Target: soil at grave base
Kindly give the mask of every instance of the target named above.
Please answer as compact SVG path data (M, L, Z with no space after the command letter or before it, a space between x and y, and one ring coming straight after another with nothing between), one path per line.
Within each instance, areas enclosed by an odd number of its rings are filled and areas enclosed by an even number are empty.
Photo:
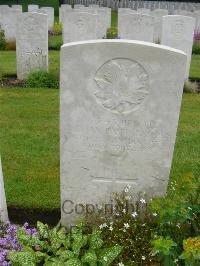
M22 225L23 224L27 221L30 225L35 226L38 220L39 221L49 224L49 225L53 226L57 225L59 221L61 216L61 212L59 208L51 209L29 208L17 207L13 206L8 206L8 210L9 220L13 223Z
M17 79L17 77L15 76L12 76L8 77L3 77L3 78L0 82L0 86L3 87L24 87L25 85L25 81Z

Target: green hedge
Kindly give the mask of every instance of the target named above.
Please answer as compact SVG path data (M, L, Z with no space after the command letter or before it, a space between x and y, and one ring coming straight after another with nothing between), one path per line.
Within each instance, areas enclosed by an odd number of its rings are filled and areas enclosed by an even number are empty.
M1 4L13 5L18 3L19 4L23 5L23 11L27 11L27 6L30 4L38 4L40 6L50 6L54 7L55 11L55 15L57 15L58 17L59 11L59 1L57 0L18 0L20 1L12 0L1 0L0 3Z

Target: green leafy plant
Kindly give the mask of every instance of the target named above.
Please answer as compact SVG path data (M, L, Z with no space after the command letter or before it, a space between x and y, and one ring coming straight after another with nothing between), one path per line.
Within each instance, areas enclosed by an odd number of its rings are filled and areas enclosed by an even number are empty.
M62 24L61 23L56 21L53 26L51 32L53 35L62 35Z
M6 46L6 39L5 41L4 31L1 31L0 29L0 50L5 50Z
M37 227L38 234L34 235L26 235L20 227L17 233L18 241L24 248L20 251L12 251L9 256L9 259L13 266L34 266L38 264L49 266L80 266L88 265L93 266L97 265L104 266L110 266L116 258L121 252L123 248L119 245L115 245L107 248L103 247L103 241L101 238L101 234L100 230L94 228L91 233L84 233L84 225L82 224L72 229L70 233L66 233L64 228L58 226L52 229L49 229L48 225L38 222Z
M166 266L176 265L177 255L177 251L176 247L177 247L176 243L171 239L160 236L156 239L152 240L153 249L152 252L152 256L157 256L159 260L163 262Z
M49 36L48 42L48 46L49 50L60 50L61 47L63 43L62 38L62 36L58 35L54 35L56 36Z
M107 31L107 39L116 39L118 36L118 32L117 28L109 28Z
M51 73L46 72L42 70L38 70L38 71L33 72L29 74L26 80L26 87L37 88L59 88L59 82L57 78Z
M164 248L166 243L165 244L164 239L169 239L174 243L173 248L173 253L176 248L176 253L177 255L176 260L178 261L186 255L186 251L181 255L183 251L183 243L185 243L186 239L200 235L200 178L189 174L178 181L172 181L169 186L168 194L165 198L157 199L153 199L151 206L152 210L158 213L158 222L155 233L158 239L163 239L159 243ZM158 243L154 241L154 249ZM168 257L175 254L167 254ZM163 260L165 258L163 253Z
M193 82L187 81L186 83L185 81L184 88L184 92L187 93L198 93L198 86L197 82Z
M192 238L189 238L183 241L183 248L184 250L180 256L180 259L184 260L186 266L196 266L200 264L200 236Z
M111 196L112 200L112 205L104 204L100 205L99 210L94 213L86 218L88 224L91 224L91 226L98 225L102 233L102 237L106 246L111 246L117 244L124 246L123 250L117 259L118 265L155 265L155 261L154 257L150 255L152 247L151 243L151 239L154 233L156 226L157 213L151 213L148 208L148 202L143 193L138 193L138 199L132 196L132 190L130 185L127 185L124 190L124 191L120 193L116 193Z
M6 42L5 50L14 51L16 50L16 41L15 40L11 40L13 41Z
M192 52L192 54L198 54L196 55L200 54L200 41L199 41L197 43L196 41L193 45Z

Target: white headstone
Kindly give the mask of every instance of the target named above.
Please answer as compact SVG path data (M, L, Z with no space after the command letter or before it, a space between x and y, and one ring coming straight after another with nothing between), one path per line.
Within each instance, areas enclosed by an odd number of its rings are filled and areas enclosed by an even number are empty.
M38 70L48 70L48 19L47 15L43 14L35 13L24 13L18 18L17 29L16 47L17 59L17 73L18 79L25 79L29 73Z
M99 5L95 4L92 4L88 6L91 8L99 8Z
M38 10L39 8L39 6L37 5L28 5L28 12L33 12Z
M65 43L77 41L87 40L91 40L96 39L97 27L97 15L95 14L80 11L73 11L75 12L70 12L64 17L63 22L63 28L62 26L63 32L63 42Z
M154 18L151 16L139 13L134 13L132 14L128 14L122 15L120 20L119 21L118 28L118 36L122 39L127 39L144 41L153 42L154 32Z
M185 10L175 10L174 13L176 15L188 16L193 17L193 13Z
M9 220L8 217L7 206L5 193L4 186L3 173L1 161L1 156L0 159L0 221L5 222Z
M94 208L96 203L108 202L112 192L121 192L127 184L131 185L136 198L139 192L146 192L148 196L165 194L167 187L176 135L184 81L184 76L186 61L186 55L181 51L171 48L145 42L122 40L97 40L93 41L72 43L63 45L61 51L61 77L60 81L61 87L61 115L60 119L61 127L60 143L61 153L61 188L62 222L65 225L73 224L79 220L81 216L77 211L78 204L92 204Z
M111 16L109 12L105 9L104 10L99 8L97 10L96 8L97 18L97 29L96 38L101 39L106 37L106 34L107 30L110 26L111 20Z
M147 14L147 15L150 14L150 9L144 8L138 8L137 11L138 13Z
M63 4L59 9L59 22L61 22L62 23L64 15L65 17L65 12L73 11L72 10L72 9L71 5L65 4Z
M176 15L172 16L164 16L163 19L163 23L161 44L169 46L174 48L179 49L185 52L187 56L187 62L186 69L185 78L188 79L189 75L190 66L192 50L193 40L195 25L195 20L194 18Z
M42 13L47 15L48 17L48 29L52 29L52 28L54 24L54 8L52 7L41 7L38 11L38 13Z
M22 5L12 5L12 8L15 9L22 11Z
M81 8L81 12L84 12L92 14L98 16L96 17L97 21L96 32L96 38L94 35L93 39L101 39L106 37L106 35L107 29L111 27L111 10L112 9L103 7L99 8L91 8L90 6L88 7ZM75 9L72 11L76 12L80 12L80 10L79 9ZM66 24L68 19L69 21L69 19L70 18L66 19Z
M0 29L3 29L3 16L8 13L10 9L9 6L5 5L0 5Z
M16 27L18 18L22 13L22 11L15 9L9 8L6 12L2 13L2 28L4 31L4 33L6 41L15 41L16 39Z
M136 10L135 10L128 8L118 8L118 19L121 15L125 14L134 13L136 13Z
M154 17L154 42L159 43L161 40L162 24L162 17L168 15L168 11L163 9L156 9L151 12L152 17L153 15Z
M74 7L74 9L85 8L85 6L81 4L75 4Z

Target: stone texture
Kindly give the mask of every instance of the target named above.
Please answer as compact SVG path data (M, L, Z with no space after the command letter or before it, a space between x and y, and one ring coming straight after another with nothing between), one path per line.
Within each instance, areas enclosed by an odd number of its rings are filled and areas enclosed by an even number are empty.
M168 11L163 9L156 9L151 12L152 17L153 15L154 17L154 42L159 43L161 39L162 25L162 17L168 15Z
M16 29L17 21L18 17L22 14L22 11L10 8L7 11L2 13L2 28L4 31L4 33L6 41L14 41L16 38Z
M164 16L163 19L163 23L161 44L169 46L184 51L187 55L187 63L186 68L185 79L188 79L191 59L193 41L193 37L195 26L195 19L191 17L187 16L189 17L183 16L175 15L173 16Z
M139 13L134 13L132 14L126 14L122 15L120 20L119 21L118 28L118 36L122 39L128 39L144 41L153 42L154 32L154 18L151 16Z
M0 5L0 29L3 29L3 16L8 13L10 9L8 5Z
M12 5L12 8L15 9L22 11L22 5Z
M48 19L47 15L43 14L35 13L24 13L18 18L17 29L16 47L17 59L17 75L19 79L25 79L30 72L35 71L40 69L44 70L48 70Z
M174 13L174 15L178 15L187 16L193 17L193 13L185 10L175 10Z
M6 222L7 220L8 222L8 214L7 210L6 197L4 187L3 173L1 161L1 156L0 158L0 221Z
M94 10L96 11L98 17L97 18L97 29L96 38L100 39L104 37L104 38L106 37L106 33L108 28L111 27L111 9L102 8L98 8Z
M150 9L144 8L138 8L137 11L139 13L145 14L149 15L150 13Z
M85 6L81 4L75 4L74 7L74 9L85 8Z
M28 5L28 12L33 12L38 10L39 8L39 6L37 5Z
M63 23L61 22L63 22L63 17L64 17L66 12L68 12L72 11L72 9L71 5L65 4L63 4L59 9L59 22Z
M38 11L38 13L42 13L47 15L48 17L48 29L52 29L54 24L54 8L52 7L41 7Z
M119 19L121 15L126 14L132 13L136 13L136 10L135 10L128 8L118 8L118 19Z
M99 5L97 4L92 4L88 6L91 8L99 8Z
M93 204L107 202L112 192L121 192L127 184L131 184L135 197L140 192L145 191L148 196L162 195L166 192L174 147L179 116L184 79L184 75L186 60L186 55L181 51L159 45L136 41L120 40L97 40L95 41L81 42L66 44L61 48L61 77L60 82L61 86L60 119L61 126L60 137L61 161L61 189L62 223L66 225L73 224L80 219L81 215L76 214L74 209L76 204Z
M81 10L79 11L70 12L64 17L63 22L63 39L64 43L73 42L75 41L88 40L96 39L97 33L97 15L92 13L85 12Z

